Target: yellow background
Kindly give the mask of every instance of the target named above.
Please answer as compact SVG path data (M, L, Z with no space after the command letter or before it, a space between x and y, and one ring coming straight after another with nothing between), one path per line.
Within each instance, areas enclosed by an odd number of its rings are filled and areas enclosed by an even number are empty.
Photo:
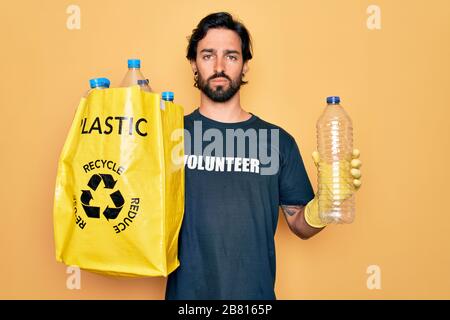
M277 271L276 292L279 299L339 299L450 298L450 218L448 206L450 173L446 168L449 152L450 1L446 0L421 1L355 0L262 1L258 0L198 1L164 0L144 1L27 1L0 3L1 125L1 145L0 298L49 298L160 299L164 297L165 278L135 279L110 278L82 271L80 291L66 289L66 266L55 261L52 220L53 193L58 158L81 94L87 89L89 77L108 76L116 86L126 71L126 58L141 57L143 71L156 91L174 90L176 100L190 113L199 102L199 92L192 86L193 77L185 57L186 38L202 17L214 11L230 11L246 24L254 39L254 59L250 62L249 83L241 92L243 108L283 127L295 137L302 153L311 180L316 186L316 171L310 156L316 145L315 123L323 109L325 96L339 94L354 123L354 143L362 152L363 185L357 196L357 219L352 225L333 226L308 241L299 240L290 232L281 214L277 234ZM66 28L67 8L72 3L81 8L81 30L70 30ZM366 11L370 3L381 7L381 30L369 30L365 24L369 16ZM370 264L381 268L381 290L369 290L366 284Z

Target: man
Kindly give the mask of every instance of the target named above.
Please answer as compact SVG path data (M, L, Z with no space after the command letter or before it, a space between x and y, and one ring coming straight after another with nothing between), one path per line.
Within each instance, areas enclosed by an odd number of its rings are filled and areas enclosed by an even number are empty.
M243 109L240 104L240 87L249 68L247 63L252 57L250 36L246 28L227 13L214 13L202 19L190 38L187 53L194 74L195 84L201 92L200 107L185 118L185 141L186 193L185 212L179 240L179 251L180 267L169 276L166 291L166 299L275 299L274 287L276 266L274 237L278 219L278 211L281 204L291 230L302 239L307 239L321 231L324 226L319 218L317 203L300 154L294 138L281 128L266 122ZM354 173L359 178L359 170L355 169ZM359 187L360 181L356 179L355 184ZM318 161L316 152L313 157Z

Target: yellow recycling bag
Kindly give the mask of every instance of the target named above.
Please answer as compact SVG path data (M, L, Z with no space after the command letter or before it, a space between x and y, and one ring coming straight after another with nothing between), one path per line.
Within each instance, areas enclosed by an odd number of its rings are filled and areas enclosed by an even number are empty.
M133 87L93 90L86 99L82 97L59 160L54 201L54 231L56 250L56 259L68 265L75 265L86 270L114 275L131 276L166 276L178 267L177 249L178 237L184 211L183 120L183 108L171 102L162 103L158 94L141 91L138 85Z

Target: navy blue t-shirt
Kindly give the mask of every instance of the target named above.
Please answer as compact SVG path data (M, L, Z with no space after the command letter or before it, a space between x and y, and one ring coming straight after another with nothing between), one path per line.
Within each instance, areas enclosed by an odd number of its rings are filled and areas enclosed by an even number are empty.
M276 263L274 237L278 220L279 205L306 205L314 196L300 153L294 138L281 128L266 122L254 115L246 121L235 123L222 123L203 116L198 109L185 118L185 211L179 239L179 253L180 265L169 277L166 290L166 299L275 299L274 287L275 283Z

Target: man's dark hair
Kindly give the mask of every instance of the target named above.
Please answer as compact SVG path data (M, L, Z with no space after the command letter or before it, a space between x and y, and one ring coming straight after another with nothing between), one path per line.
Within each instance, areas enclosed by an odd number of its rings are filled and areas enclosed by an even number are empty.
M191 61L196 59L198 42L204 38L210 29L221 29L219 28L228 29L234 31L239 35L241 41L243 61L245 62L252 59L252 45L250 35L245 26L240 22L233 19L232 15L226 12L219 12L217 13L213 13L203 18L193 31L189 39L189 43L187 49L187 59Z

